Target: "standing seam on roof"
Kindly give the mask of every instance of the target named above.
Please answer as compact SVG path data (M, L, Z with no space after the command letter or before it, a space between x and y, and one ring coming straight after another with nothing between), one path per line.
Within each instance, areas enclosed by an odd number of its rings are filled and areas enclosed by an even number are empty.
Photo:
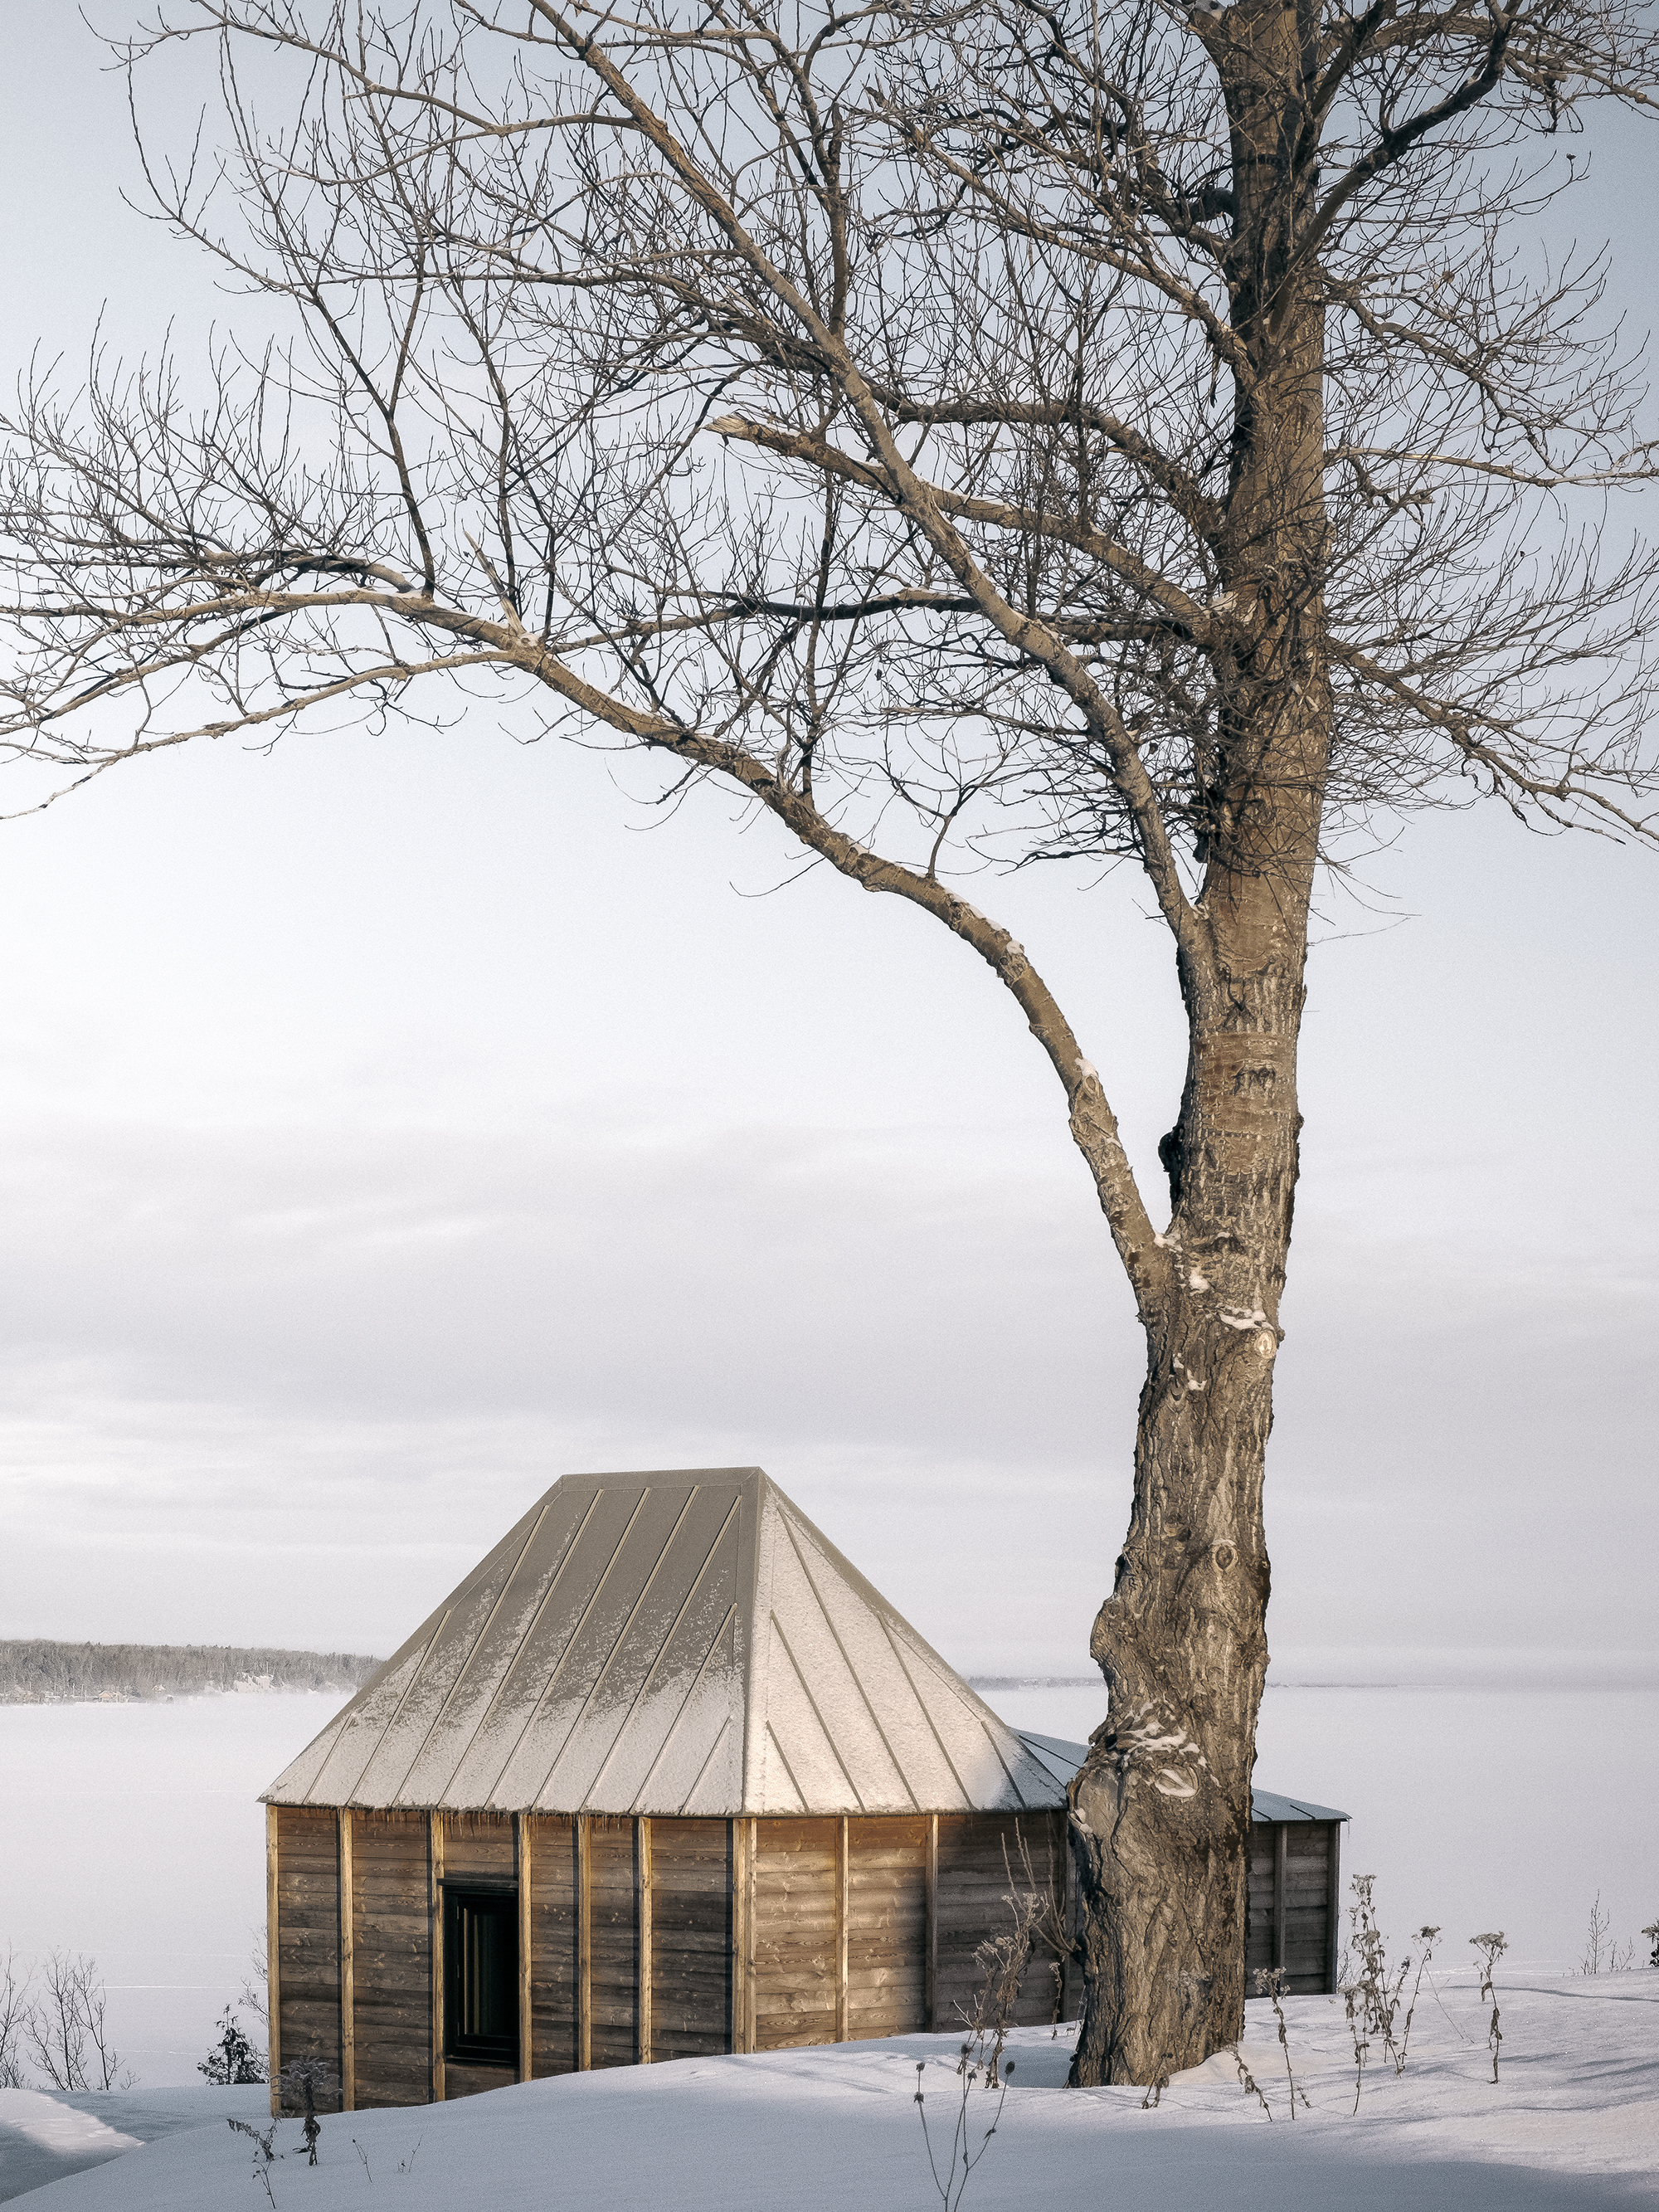
M565 1540L562 1553L544 1591L536 1603L528 1625L484 1705L461 1750L454 1760L441 1790L434 1793L435 1802L442 1802L460 1768L480 1738L520 1657L531 1644L545 1609L552 1599L580 1536L597 1505L597 1493L589 1502Z
M388 1793L388 1803L398 1805L404 1789L448 1711L450 1702L459 1688L502 1603L515 1576L550 1508L550 1496L544 1499L521 1547L508 1569L481 1626L437 1711L396 1787ZM434 1802L441 1802L441 1791L434 1793Z
M585 1796L585 1802L590 1801L598 1791L639 1706L649 1690L680 1623L703 1584L714 1556L735 1516L740 1511L741 1498L734 1498L709 1544L707 1553L663 1638L661 1644L619 1726L615 1738ZM688 1691L686 1698L669 1728L662 1747L665 1750L692 1692ZM710 1650L714 1648L736 1608L730 1605ZM693 1688L701 1679L709 1656L706 1653L694 1679ZM641 1592L640 1603L643 1604L650 1586L647 1582L647 1589ZM668 1546L665 1545L663 1557L666 1556ZM658 1570L653 1570L653 1581ZM653 1770L657 1761L653 1759ZM671 1531L670 1544L673 1541ZM687 1511L691 1501L688 1500Z
M384 1725L358 1769L353 1785L360 1780L397 1721L454 1608L446 1605L409 1678L390 1718ZM312 1787L319 1782L331 1758L346 1739L346 1730L343 1727L319 1765ZM338 1727L347 1716L343 1713L334 1725ZM308 1790L304 1802L312 1802ZM340 1802L332 1796L324 1802ZM343 1802L350 1802L349 1791Z
M693 1485L677 1514L640 1590L602 1662L576 1716L531 1801L538 1802L551 1780L552 1775L592 1706L634 1622L650 1592L674 1539L703 1485ZM641 1491L639 1504L628 1524L595 1594L595 1601L616 1565L616 1562L640 1512L653 1493L649 1486Z
M1000 1747L988 1726L981 1720L981 1726L993 1751L1003 1770L1010 1785L1019 1802L1020 1809L1032 1809L1002 1753Z
M678 1727L738 1612L736 1603L730 1606L698 1669L679 1713L651 1764L631 1804L630 1810L636 1813L647 1795L652 1779L672 1745L674 1732ZM728 1712L722 1730L730 1725ZM702 1778L699 1769L698 1782Z
M866 1809L862 1797L819 1709L774 1609L769 1617L771 1627L788 1661L792 1671L830 1747L833 1759L842 1772L860 1813ZM775 1738L775 1732L772 1729L769 1712L768 1730ZM804 1792L802 1796L803 1804L808 1803Z
M790 1516L781 1516L790 1537L791 1546L852 1680L869 1715L879 1739L914 1809L921 1809L902 1764L896 1756L854 1666L850 1658L795 1538Z
M889 1622L884 1618L880 1625L895 1656L939 1747L941 1755L958 1790L963 1807L972 1810L973 1801L951 1756L926 1700L922 1698Z
M729 1714L724 1720L714 1743L699 1770L691 1789L681 1802L679 1814L684 1816L684 1808L694 1798L703 1778L731 1728ZM694 1817L723 1817L719 1815L693 1816Z
M810 1807L805 1795L790 1766L781 1744L769 1721L765 1729L765 1737L775 1751L794 1792L802 1815L810 1816Z
M517 1737L503 1759L488 1792L483 1793L487 1803L493 1803L501 1778L518 1754L551 1693L553 1686L590 1613L597 1603L617 1557L650 1492L645 1489L640 1495L586 1604L582 1607L540 1692L537 1696ZM595 1490L590 1505L571 1540L558 1572L542 1604L550 1603L558 1580L562 1577L580 1535L605 1492ZM532 1795L527 1802L532 1806L540 1792Z

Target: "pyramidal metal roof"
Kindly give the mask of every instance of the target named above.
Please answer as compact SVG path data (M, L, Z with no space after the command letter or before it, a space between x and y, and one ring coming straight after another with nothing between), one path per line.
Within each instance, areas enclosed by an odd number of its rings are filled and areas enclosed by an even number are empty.
M264 1794L276 1805L739 1817L960 1810L1014 1811L1065 1802L1056 1771L994 1714L759 1468L568 1475L554 1485Z

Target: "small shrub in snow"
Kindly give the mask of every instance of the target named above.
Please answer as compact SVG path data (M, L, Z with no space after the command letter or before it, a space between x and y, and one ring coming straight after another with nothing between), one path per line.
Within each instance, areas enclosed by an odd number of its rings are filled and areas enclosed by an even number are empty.
M1615 1940L1610 1942L1611 1916L1601 1911L1599 1889L1590 1908L1586 1948L1581 1961L1580 1972L1588 1978L1627 1971L1634 1965L1636 1948L1634 1938L1621 1945Z
M1649 1963L1650 1967L1659 1968L1659 1921L1644 1928L1641 1932L1644 1936L1650 1941L1651 1949Z
M1499 2024L1500 2015L1494 1984L1495 1966L1507 1948L1506 1936L1501 1931L1489 1931L1468 1939L1481 1957L1481 1994L1483 2001L1490 2001L1492 2008L1488 2027L1487 2040L1492 2060L1492 2081L1498 2081L1498 2053L1503 2039Z
M338 2080L331 2069L316 2060L301 2059L284 2065L277 2079L283 2111L296 2112L303 2118L302 2135L310 2166L319 2165L317 2148L321 2132L317 2107L319 2100L329 2100L338 2094Z
M210 2084L224 2086L253 2085L265 2081L267 2075L264 2061L227 2005L221 2020L218 2035L205 2059L198 2063L198 2069Z

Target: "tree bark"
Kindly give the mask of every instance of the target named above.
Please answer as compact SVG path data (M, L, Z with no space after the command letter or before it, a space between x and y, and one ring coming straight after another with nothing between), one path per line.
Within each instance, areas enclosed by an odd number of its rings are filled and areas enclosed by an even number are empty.
M1162 1149L1172 1194L1168 1271L1156 1302L1141 1304L1149 1364L1139 1406L1131 1524L1090 1644L1109 1686L1109 1712L1072 1790L1072 1835L1085 1905L1083 2016L1073 2080L1155 2084L1238 2039L1243 2029L1246 1864L1255 1726L1267 1658L1264 1469L1298 1156L1296 1054L1304 999L1306 930L1331 734L1324 602L1323 315L1315 284L1297 262L1297 228L1311 207L1314 175L1305 97L1317 57L1313 10L1243 0L1207 34L1231 118L1235 189L1231 319L1250 367L1236 390L1231 478L1223 543L1224 583L1240 628L1206 837L1205 918L1212 959L1206 976L1180 963L1191 1044L1180 1116Z

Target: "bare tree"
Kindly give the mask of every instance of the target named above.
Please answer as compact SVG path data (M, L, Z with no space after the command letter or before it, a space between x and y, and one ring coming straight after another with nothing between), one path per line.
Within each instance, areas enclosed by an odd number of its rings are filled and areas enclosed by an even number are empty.
M109 2040L106 2022L106 1990L93 1958L54 1948L40 1970L41 1992L22 2020L30 2057L52 2087L69 2093L130 2086L135 2076L123 2073L119 2055Z
M32 2008L33 1972L26 1966L20 1972L15 1949L9 1945L0 1966L0 2088L27 2087L22 2068L23 2046Z
M20 758L86 775L202 735L267 742L296 720L455 712L463 700L543 702L542 728L635 757L641 794L665 806L699 779L723 782L852 883L928 913L988 965L1048 1056L1135 1300L1146 1347L1131 1523L1091 1638L1111 1701L1072 1798L1086 1920L1079 2081L1158 2081L1242 2033L1245 1849L1268 1585L1261 1491L1300 1130L1296 1073L1310 907L1320 867L1347 867L1380 819L1478 789L1535 821L1649 839L1651 552L1604 526L1609 503L1655 471L1598 261L1545 258L1516 231L1571 180L1589 103L1653 106L1656 44L1637 0L1246 0L1188 9L1169 0L651 0L604 14L578 1L180 0L125 50L139 76L184 40L218 40L223 153L146 156L161 215L292 325L290 349L221 352L204 403L170 361L131 369L100 353L78 392L40 373L19 399L0 522L15 560L9 732ZM1160 1232L1129 1166L1103 1085L1027 951L961 892L964 872L1068 858L1146 886L1169 933L1190 1050L1181 1105L1161 1148L1172 1209Z

